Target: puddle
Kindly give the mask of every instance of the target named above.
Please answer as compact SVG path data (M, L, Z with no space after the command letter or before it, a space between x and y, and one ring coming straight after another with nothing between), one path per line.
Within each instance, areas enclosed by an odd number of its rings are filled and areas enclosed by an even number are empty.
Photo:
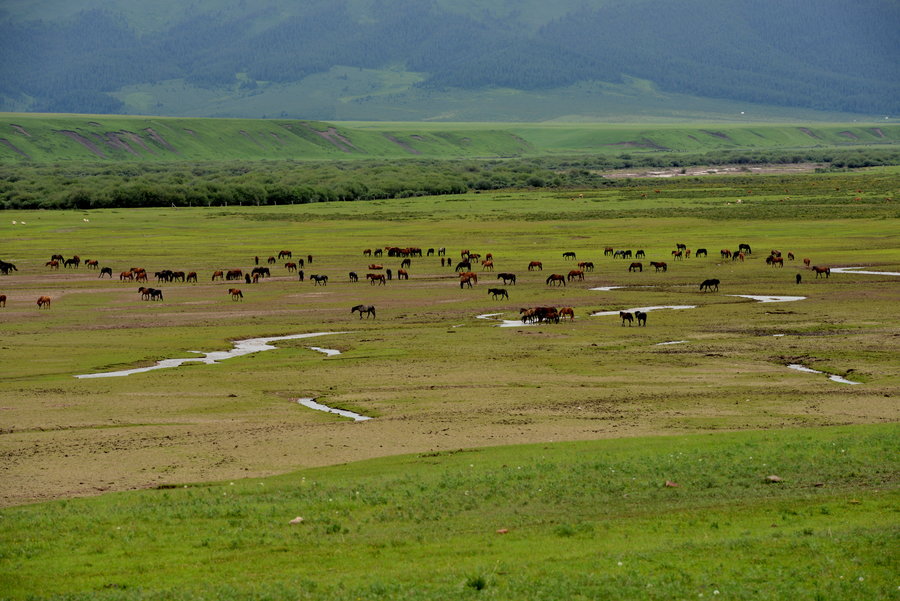
M792 302L807 299L803 296L787 296L765 295L726 295L733 297L738 297L751 299L763 303Z
M861 267L838 267L830 269L832 273L866 274L867 275L879 275L900 276L900 272L894 272L872 271L865 270Z
M826 373L824 372L807 367L800 364L789 364L786 366L790 369L807 373L824 374ZM840 376L828 374L830 380L840 383L852 385L857 385L862 384L859 382L851 381Z
M312 350L320 352L325 354L330 357L333 356L340 355L341 351L334 349L329 349L318 347L308 347Z
M350 411L333 408L327 406L316 402L313 398L301 398L296 400L299 404L312 409L336 414L345 417L353 419L355 421L365 421L373 419L372 417L361 415Z
M629 312L634 312L639 311L646 312L663 309L683 310L696 308L696 305L668 305L664 306L660 306L640 307L627 309L623 309L620 311ZM619 316L620 310L610 311L596 312L591 314L591 316L612 316L610 315Z
M343 334L348 332L318 332L312 333L256 338L233 341L234 348L229 351L216 351L212 352L192 351L187 352L200 354L204 357L161 360L152 366L100 373L77 375L73 377L81 379L128 376L137 373L142 373L162 369L177 367L187 362L198 362L206 364L215 364L223 360L263 351L277 349L270 343L285 340L299 339L338 334Z
M674 345L679 344L683 344L689 342L686 340L681 340L677 341L673 341L663 342L655 344L655 346Z

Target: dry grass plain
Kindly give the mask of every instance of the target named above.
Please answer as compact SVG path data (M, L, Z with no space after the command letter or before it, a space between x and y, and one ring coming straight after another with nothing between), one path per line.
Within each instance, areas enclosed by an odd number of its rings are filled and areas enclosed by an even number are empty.
M744 181L668 182L659 194L653 184L570 193L522 191L355 204L5 213L1 258L16 264L19 270L0 277L0 294L8 295L7 307L0 308L0 505L13 505L103 492L275 474L381 456L525 443L719 431L897 422L900 279L895 276L834 273L828 279L813 277L800 260L810 256L814 265L866 266L874 271L900 272L895 177L859 177L835 186L833 176L775 176L757 179L750 197ZM401 259L363 257L363 248L446 247L448 259L459 260L461 249L494 254L494 273L474 267L480 281L472 289L460 289L453 267L442 266L438 257L413 257L409 279L373 287L364 281L370 261L397 270ZM196 364L108 379L76 379L75 375L147 366L161 359L192 357L191 351L227 351L234 340L312 332L331 332L323 337L276 342L277 349L206 365ZM250 267L283 249L314 256L306 271L330 276L326 287L299 280L278 261L259 284L240 284L244 301L231 301L232 282L210 281L213 270ZM505 328L478 315L498 314L516 320L521 306L574 306L576 319L569 322ZM617 317L592 317L591 313L657 305L695 305L695 309L650 311L647 327L623 327ZM47 269L53 253L96 260L114 270L112 280L78 269ZM151 273L151 286L163 289L164 302L141 301L136 283L118 281L119 272L139 265ZM550 273L566 273L575 266L562 252L577 252L577 260L594 262L584 281L551 288L544 283ZM365 423L299 407L297 397L315 397L319 402L374 417ZM629 262L604 256L603 248L646 250L643 272L628 272ZM162 269L197 271L198 284L154 283L152 273ZM513 272L519 277L507 300L493 300L486 289L497 285L496 272ZM718 250L750 243L755 252L743 262L722 261ZM797 363L861 383L851 386L785 367ZM673 262L670 252L678 241L710 255ZM781 270L763 262L770 248L796 254ZM763 303L733 295L803 295L799 302ZM377 319L360 319L349 310L360 302L377 306ZM722 281L718 292L699 292L699 281L714 277ZM665 274L648 269L648 261L668 261ZM34 300L48 294L52 307L38 310ZM529 260L542 260L543 272L527 272ZM835 193L832 188L865 187L864 193ZM341 355L329 356L310 347L337 349ZM348 271L361 275L357 284L348 281Z

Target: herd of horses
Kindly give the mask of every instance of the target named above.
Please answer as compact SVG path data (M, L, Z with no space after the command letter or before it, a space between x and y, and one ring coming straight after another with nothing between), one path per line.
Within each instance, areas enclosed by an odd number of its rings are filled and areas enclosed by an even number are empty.
M482 272L494 270L494 258L492 253L481 254L465 249L460 252L460 260L455 267L460 288L472 288L478 281L478 274L472 270L473 262L481 261ZM402 259L396 273L398 280L409 280L413 257L423 257L422 248L389 246L382 249L364 249L364 257L396 257ZM272 276L270 268L259 265L260 259L257 255L253 259L256 266L246 273L241 269L217 270L212 272L211 281L238 281L242 279L249 285ZM67 268L78 269L82 262L89 269L99 269L99 278L114 276L111 267L100 268L98 260L83 260L77 255L67 258L55 253L44 265L50 269ZM560 317L575 317L570 308L536 307L522 310L523 322L558 322ZM586 272L593 272L595 263L588 261L577 262L578 269L569 270L567 274L554 273L544 278L547 286L566 286L566 282L584 281ZM295 259L291 250L282 250L267 259L269 264L288 259L284 266L288 273L297 273L298 281L304 281L304 270L297 268L313 263L313 255ZM198 283L198 273L164 269L153 273L157 283ZM372 285L384 285L393 278L393 271L382 263L370 263L365 278ZM606 246L603 253L616 259L641 258L647 256L644 250L616 249ZM147 269L134 267L119 273L119 281L149 282ZM753 252L749 244L741 243L736 250L721 249L720 257L742 261ZM143 286L138 289L142 300L163 301L163 293L161 289ZM621 312L622 325L637 320L638 325L646 325L646 314L639 311L633 314ZM424 256L441 256L441 266L452 267L451 259L446 258L446 247L427 249ZM785 258L779 250L772 250L764 262L774 267L784 267ZM810 259L804 258L802 263L819 277L830 277L830 268L825 266L812 266ZM691 258L692 253L686 244L678 243L671 255L677 259ZM488 294L495 300L510 300L507 288L488 288ZM356 305L351 312L359 312L361 317L375 317L375 308L371 305ZM711 277L700 284L700 291L718 291L720 280ZM505 285L517 285L516 273L502 272L495 276ZM326 286L329 278L323 274L311 274L308 279L316 286ZM0 260L0 274L7 275L18 270L15 264ZM667 272L668 264L662 261L652 261L648 264L658 272ZM535 259L527 264L527 271L543 271L543 262ZM243 292L237 288L229 288L227 292L235 302L243 300ZM643 263L633 260L628 266L628 272L643 272ZM38 308L50 308L51 298L42 295L37 302ZM561 253L564 261L577 261L577 254L571 250ZM699 248L692 254L696 258L708 256L707 248ZM359 282L359 275L352 270L348 275L351 283ZM6 307L7 295L0 295L0 307ZM786 257L788 261L796 260L793 252L787 252ZM796 282L801 283L801 276L797 273Z

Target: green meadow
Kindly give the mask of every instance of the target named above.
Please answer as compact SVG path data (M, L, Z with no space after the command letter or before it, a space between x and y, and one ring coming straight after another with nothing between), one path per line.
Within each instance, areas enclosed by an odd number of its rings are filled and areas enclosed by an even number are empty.
M898 287L900 267L896 168L849 173L628 180L599 189L499 191L401 199L285 205L3 212L1 258L18 268L0 277L0 371L0 597L12 599L598 599L878 599L897 595ZM306 333L322 336L272 342L275 348L221 361L105 378L76 379L80 375L153 366L158 360L229 350L235 340ZM400 258L363 256L363 250L395 247L447 248L446 256L411 257L410 280L397 280ZM494 256L493 272L474 262L477 285L461 289L454 269L463 249ZM532 325L517 323L521 307L574 307L575 320ZM272 274L256 283L212 281L214 270L253 269L257 255ZM96 260L114 274L45 265L56 254ZM645 328L593 313L658 306L649 312ZM359 422L297 404L304 397L373 418ZM165 269L198 272L198 283L157 282L152 273ZM551 273L565 274L587 260L595 269L556 287L545 283ZM305 260L303 281L276 258L281 249ZM646 258L624 260L605 255L604 248L644 250ZM382 287L366 283L365 274L390 269L395 277ZM134 266L147 268L147 285L118 279ZM349 310L359 303L376 305L376 319L361 319ZM720 256L743 242L753 247L742 262ZM141 284L163 289L164 301L141 300ZM776 248L785 256L785 267L770 267L764 260ZM803 297L785 302L759 303L752 295ZM672 258L677 242L695 251L687 260ZM718 292L697 289L708 278L720 279ZM308 281L312 273L330 276L326 287ZM804 263L834 270L819 279ZM502 285L500 272L516 273L516 285ZM491 287L505 287L510 298L492 299ZM34 304L42 294L52 297L49 309ZM876 274L837 272L855 265ZM666 261L666 272L650 268L650 261ZM788 370L793 363L822 373ZM242 302L226 292L237 285Z

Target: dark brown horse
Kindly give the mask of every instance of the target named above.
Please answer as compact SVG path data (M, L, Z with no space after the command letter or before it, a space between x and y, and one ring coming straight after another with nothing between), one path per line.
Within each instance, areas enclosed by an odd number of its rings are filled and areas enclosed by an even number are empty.
M626 321L628 322L629 326L631 326L634 318L632 313L628 312L620 311L619 315L622 320L622 326L624 326Z
M635 311L634 314L638 326L646 326L647 314L646 312L639 311Z
M667 272L667 263L665 262L660 262L652 261L651 260L650 265L654 267L656 271L657 272L661 270L664 272Z
M566 286L566 278L561 274L551 274L546 280L545 284L549 285L553 284L558 286L561 285Z
M382 274L369 273L365 276L370 280L370 284L375 285L376 282L382 285L386 285L386 275Z
M5 295L0 294L0 306L4 307L6 306L7 296Z
M628 269L629 272L638 271L642 272L642 263L640 262L635 262L631 263Z
M542 270L542 262L538 261L531 261L528 266L528 271L532 271L536 269L538 270Z

